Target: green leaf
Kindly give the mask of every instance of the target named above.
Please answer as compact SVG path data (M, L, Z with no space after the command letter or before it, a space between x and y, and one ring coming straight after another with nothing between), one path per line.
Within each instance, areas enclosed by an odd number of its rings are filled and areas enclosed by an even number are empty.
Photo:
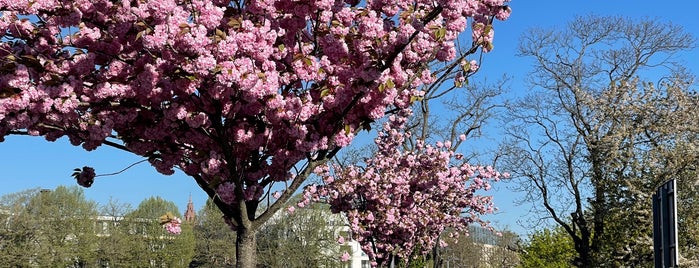
M486 25L483 32L484 32L484 35L489 35L489 34L493 27L491 26L493 25L488 24L490 25Z
M348 135L351 133L351 129L350 125L345 125L344 128L345 134Z
M446 28L441 27L441 28L436 29L434 32L435 39L440 41L443 40L446 35Z
M305 57L301 59L303 60L303 61L307 66L311 66L312 64L312 62L310 58L306 57Z
M411 104L415 102L416 101L420 101L424 98L423 97L415 96L411 96L410 101Z
M328 88L326 88L322 90L320 94L321 99L322 98L329 95L330 93L330 89Z
M387 88L394 88L395 86L394 81L393 83L392 79L388 79L385 83Z

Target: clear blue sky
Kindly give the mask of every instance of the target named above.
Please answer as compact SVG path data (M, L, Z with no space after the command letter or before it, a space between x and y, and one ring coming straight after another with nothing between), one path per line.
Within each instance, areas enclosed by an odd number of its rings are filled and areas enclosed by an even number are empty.
M523 82L531 66L527 59L516 57L516 48L520 35L529 27L563 27L573 16L593 14L627 16L635 18L648 17L669 21L682 26L696 37L699 37L699 20L697 14L699 3L694 0L672 1L662 4L658 1L632 1L628 0L606 1L592 1L514 0L511 4L514 13L506 23L499 22L495 28L495 50L486 56L479 77L489 77L490 82L506 74L512 77L510 85L511 94L525 92L528 88ZM142 159L107 146L92 152L86 152L79 147L73 147L64 139L51 143L36 137L10 136L0 146L0 195L33 188L45 188L52 189L59 185L77 185L70 175L75 167L90 166L95 168L98 174L115 172ZM143 163L115 176L98 178L91 188L85 190L87 197L104 204L112 197L122 202L137 206L140 201L151 196L160 196L177 204L180 210L184 210L190 193L197 209L203 205L207 197L194 181L180 173L170 176L165 176L158 173L147 163ZM494 190L495 201L500 210L497 215L489 217L497 227L507 227L521 234L529 233L515 222L519 219L526 218L527 206L514 206L513 201L518 195L507 190L504 183L500 183ZM699 48L683 55L687 65L694 74L699 73ZM496 136L487 137L491 144L496 144L500 138Z

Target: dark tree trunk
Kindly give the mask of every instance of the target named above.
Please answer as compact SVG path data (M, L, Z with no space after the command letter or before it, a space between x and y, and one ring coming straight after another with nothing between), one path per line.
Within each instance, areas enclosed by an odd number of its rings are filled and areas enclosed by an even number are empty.
M576 246L576 250L578 253L578 257L575 258L574 262L574 266L581 268L593 268L592 256L591 255L590 249L588 245L578 245L580 246Z

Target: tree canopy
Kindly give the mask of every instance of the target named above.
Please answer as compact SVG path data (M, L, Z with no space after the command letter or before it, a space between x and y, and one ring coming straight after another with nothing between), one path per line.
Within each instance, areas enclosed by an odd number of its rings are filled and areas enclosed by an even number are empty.
M678 179L680 184L693 185L697 179L683 175L695 169L699 163L697 141L699 115L696 108L699 104L693 77L675 60L678 55L694 46L694 38L679 26L657 20L602 16L580 16L561 29L532 29L523 36L519 52L532 60L534 67L531 72L532 92L509 107L507 131L509 140L503 144L504 164L518 180L518 184L541 218L549 219L563 229L571 238L577 255L572 264L579 267L620 266L646 266L652 263L651 197L657 186L670 179Z
M472 72L470 54L493 49L493 19L505 20L511 12L506 0L371 1L215 1L191 0L111 1L107 0L62 2L18 0L1 2L0 33L0 139L12 134L42 136L51 142L65 136L88 151L106 145L144 157L162 174L171 174L178 169L193 178L222 211L225 219L237 232L237 261L241 267L253 267L255 262L255 232L282 207L313 171L350 143L358 132L387 113L406 108L426 93L419 87L450 79L463 83ZM79 184L89 187L97 176L94 167L83 167L74 174ZM270 206L260 206L269 196L272 185L286 187ZM457 48L457 40L472 37L464 48ZM432 70L434 63L445 63L445 68Z

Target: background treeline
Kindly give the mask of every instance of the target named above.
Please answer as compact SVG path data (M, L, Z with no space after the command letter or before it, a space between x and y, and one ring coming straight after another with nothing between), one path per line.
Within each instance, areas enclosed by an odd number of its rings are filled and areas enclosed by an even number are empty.
M96 202L86 199L82 188L61 186L53 190L43 190L35 189L7 195L0 198L0 261L3 267L187 267L195 253L195 239L191 224L182 223L182 235L169 235L157 219L168 211L181 218L179 210L173 202L157 197L152 197L141 202L135 210L114 200L101 206Z
M134 210L128 205L112 200L102 205L86 198L82 188L60 186L54 190L36 189L5 195L0 200L0 266L5 267L233 267L235 263L235 249L231 246L236 237L223 220L221 212L209 201L199 211L194 222L184 221L181 210L172 202L155 196L143 201ZM350 248L337 243L337 230L331 226L330 213L312 206L306 209L299 209L293 214L284 214L267 224L258 235L259 262L262 267L343 267L338 257ZM168 212L183 219L182 233L178 235L168 234L161 225L158 218Z
M182 234L176 235L167 234L157 218L168 212L183 219L182 212L173 202L157 197L148 198L134 208L114 200L101 204L86 198L82 188L60 186L53 190L34 189L6 195L0 198L0 262L3 267L235 267L235 250L230 243L236 239L235 235L223 221L221 212L210 201L203 205L193 222L182 221ZM321 204L315 204L291 213L281 213L266 225L258 234L259 267L347 267L339 258L344 252L352 253L349 244L340 245L337 241L339 235L347 236L342 219L332 214ZM515 267L519 261L515 248L519 239L514 233L506 232L501 238L487 231L477 229L470 237L462 236L458 242L450 240L450 247L438 250L441 264L453 267ZM431 257L421 264L433 265L435 261ZM482 243L492 244L496 247L483 248Z

